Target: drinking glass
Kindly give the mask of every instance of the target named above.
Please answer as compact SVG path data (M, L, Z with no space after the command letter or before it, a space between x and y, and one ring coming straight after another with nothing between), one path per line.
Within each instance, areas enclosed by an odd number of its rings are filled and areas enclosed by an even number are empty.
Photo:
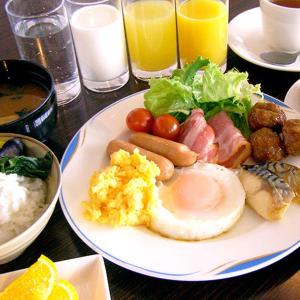
M144 80L154 77L168 76L177 66L176 24L175 7L174 0L123 0L123 7L125 26L132 71L135 77Z
M129 78L128 64L122 12L120 0L105 0L101 1L89 0L67 0L66 4L77 56L84 86L90 90L97 92L106 92L118 89L126 84Z
M5 7L17 44L21 59L33 61L46 67L53 77L58 100L58 105L62 105L68 103L77 97L81 90L80 82L73 43L68 21L68 19L63 0L25 0L8 0Z
M177 0L177 16L178 36L180 61L181 65L192 62L194 60L199 56L206 58L222 67L222 71L226 71L227 51L228 14L229 0Z

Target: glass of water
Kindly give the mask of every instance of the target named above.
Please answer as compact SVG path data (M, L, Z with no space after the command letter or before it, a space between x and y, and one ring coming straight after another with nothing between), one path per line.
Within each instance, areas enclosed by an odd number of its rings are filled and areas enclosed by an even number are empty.
M72 37L68 22L68 18L64 4L64 0L25 0L8 0L5 7L17 44L21 59L33 61L42 65L47 68L52 75L55 83L58 101L58 105L63 105L68 103L77 97L80 93L81 89Z

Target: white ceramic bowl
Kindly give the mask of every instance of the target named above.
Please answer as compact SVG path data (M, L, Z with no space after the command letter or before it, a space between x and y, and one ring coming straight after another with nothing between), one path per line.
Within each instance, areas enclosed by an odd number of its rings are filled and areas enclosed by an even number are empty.
M46 152L50 151L53 157L52 169L46 181L48 186L47 198L48 206L41 216L29 227L24 231L12 239L0 245L0 264L6 263L16 258L34 241L44 228L48 222L54 210L58 198L61 185L61 172L59 163L56 157L53 153L47 146L40 142L30 137L25 136L16 134L8 133L0 133L0 141L16 137L20 138L25 145L27 149L27 155L32 156L40 157L44 156Z

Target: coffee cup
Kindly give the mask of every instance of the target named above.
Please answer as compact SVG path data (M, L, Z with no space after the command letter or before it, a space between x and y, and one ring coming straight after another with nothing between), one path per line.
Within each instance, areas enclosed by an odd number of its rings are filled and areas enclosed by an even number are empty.
M277 51L289 52L291 53L300 51L300 1L290 0L260 0L260 7L262 15L262 28L263 36L267 44L272 48Z

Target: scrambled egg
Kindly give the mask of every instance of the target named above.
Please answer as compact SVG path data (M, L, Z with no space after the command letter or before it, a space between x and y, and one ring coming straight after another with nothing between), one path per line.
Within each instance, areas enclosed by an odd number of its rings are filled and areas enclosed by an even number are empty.
M96 221L102 224L110 224L115 226L120 225L149 225L151 213L156 204L155 189L155 178L160 172L159 167L154 162L146 160L146 157L139 154L137 149L132 155L123 150L119 150L111 155L111 159L110 166L100 172L95 172L91 178L89 189L89 196L90 200L82 202L85 217L89 220Z

